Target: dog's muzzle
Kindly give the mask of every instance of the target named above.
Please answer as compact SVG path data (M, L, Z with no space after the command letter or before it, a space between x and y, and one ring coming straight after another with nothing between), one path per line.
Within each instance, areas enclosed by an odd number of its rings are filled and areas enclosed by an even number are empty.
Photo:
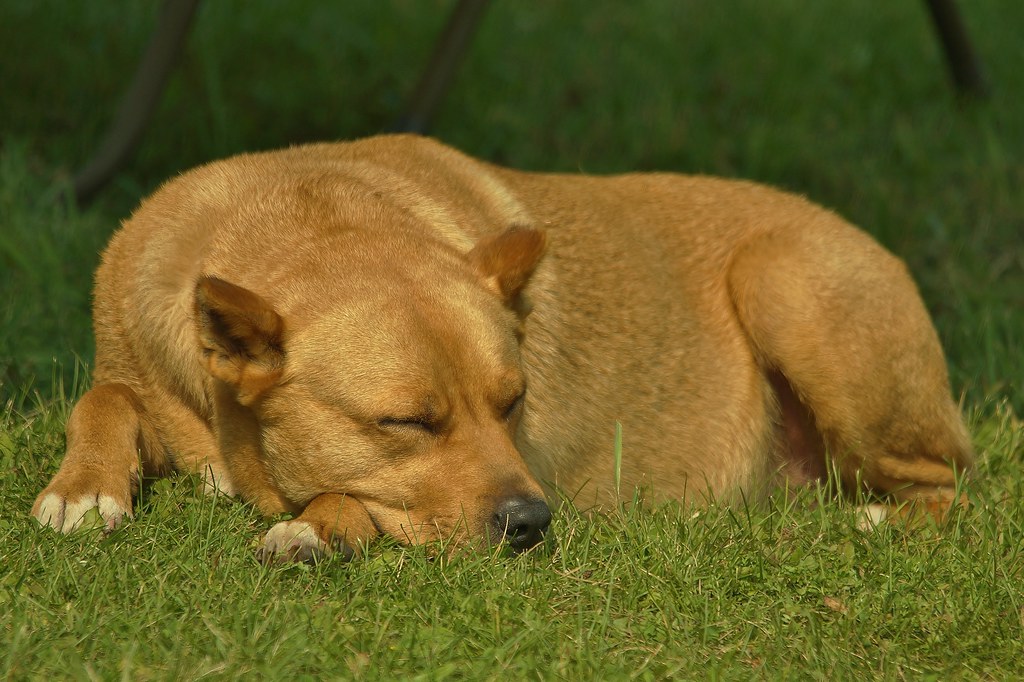
M501 501L497 506L493 515L492 524L497 537L502 537L516 553L526 550L541 542L549 527L551 519L551 513L548 506L543 500L518 497L510 497Z

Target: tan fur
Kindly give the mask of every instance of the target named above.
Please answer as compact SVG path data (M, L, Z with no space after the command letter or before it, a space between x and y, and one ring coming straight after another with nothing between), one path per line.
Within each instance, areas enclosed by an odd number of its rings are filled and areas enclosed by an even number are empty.
M33 510L39 521L68 531L64 510L80 511L92 498L128 515L138 465L161 474L170 467L205 472L213 486L251 501L268 513L290 511L300 516L272 533L281 553L299 553L289 538L318 537L302 551L321 552L340 536L349 548L379 532L412 542L453 536L460 542L489 535L500 500L563 493L585 508L614 500L613 429L623 424L622 488L642 487L649 498L701 502L756 496L785 480L801 483L823 475L826 451L835 459L845 484L930 504L953 499L954 472L971 466L971 446L949 389L945 362L936 334L905 267L863 232L799 197L749 183L662 173L598 177L520 173L487 165L425 138L389 135L352 143L308 146L214 162L171 181L147 200L111 241L97 275L95 306L97 353L94 383L69 420L67 459Z

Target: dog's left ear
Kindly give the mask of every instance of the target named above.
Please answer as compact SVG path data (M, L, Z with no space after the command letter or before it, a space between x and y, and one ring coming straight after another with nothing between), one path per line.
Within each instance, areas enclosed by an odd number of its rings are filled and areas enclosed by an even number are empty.
M265 300L255 293L216 277L200 278L195 288L195 313L206 368L210 375L232 387L239 403L248 406L279 380L283 371L284 355L282 344L284 325L282 318Z
M507 305L523 316L528 312L521 298L521 293L538 265L545 252L547 240L546 233L535 229L513 227L505 232L485 237L478 242L468 255L469 261L484 280L486 285L500 295Z

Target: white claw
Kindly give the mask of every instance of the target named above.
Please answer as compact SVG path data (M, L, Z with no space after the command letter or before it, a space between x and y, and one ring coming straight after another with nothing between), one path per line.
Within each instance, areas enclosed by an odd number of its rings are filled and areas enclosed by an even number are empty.
M104 524L105 532L109 532L118 527L126 516L130 516L130 511L121 506L113 497L106 495L85 495L72 502L60 495L52 492L43 499L35 516L41 525L51 527L62 533L70 533L82 526L87 514L95 508Z

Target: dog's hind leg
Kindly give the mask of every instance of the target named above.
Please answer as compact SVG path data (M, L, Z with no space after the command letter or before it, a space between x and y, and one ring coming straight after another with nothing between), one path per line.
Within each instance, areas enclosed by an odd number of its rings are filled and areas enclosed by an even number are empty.
M269 530L257 552L257 558L264 563L283 563L297 561L315 561L337 553L346 559L351 559L360 552L364 544L379 534L376 526L364 507L357 499L343 494L325 493L314 498L295 519L278 522Z
M735 252L728 274L729 291L740 322L767 377L773 377L776 393L792 390L789 400L804 410L817 433L803 439L823 444L836 464L845 488L863 487L896 501L913 500L924 502L929 511L944 510L954 500L955 472L968 469L972 461L971 445L956 404L951 399L946 364L935 330L905 266L869 237L828 213L811 218L816 224L764 233L750 239ZM780 410L786 431L800 431L799 421L780 395Z
M67 451L59 470L47 487L41 492L34 503L32 514L43 525L67 533L81 526L91 510L96 509L107 532L111 531L120 524L124 517L132 515L132 498L138 487L141 466L148 472L165 473L169 466L155 434L145 418L139 401L134 392L123 383L99 384L85 394L74 407L66 428Z

